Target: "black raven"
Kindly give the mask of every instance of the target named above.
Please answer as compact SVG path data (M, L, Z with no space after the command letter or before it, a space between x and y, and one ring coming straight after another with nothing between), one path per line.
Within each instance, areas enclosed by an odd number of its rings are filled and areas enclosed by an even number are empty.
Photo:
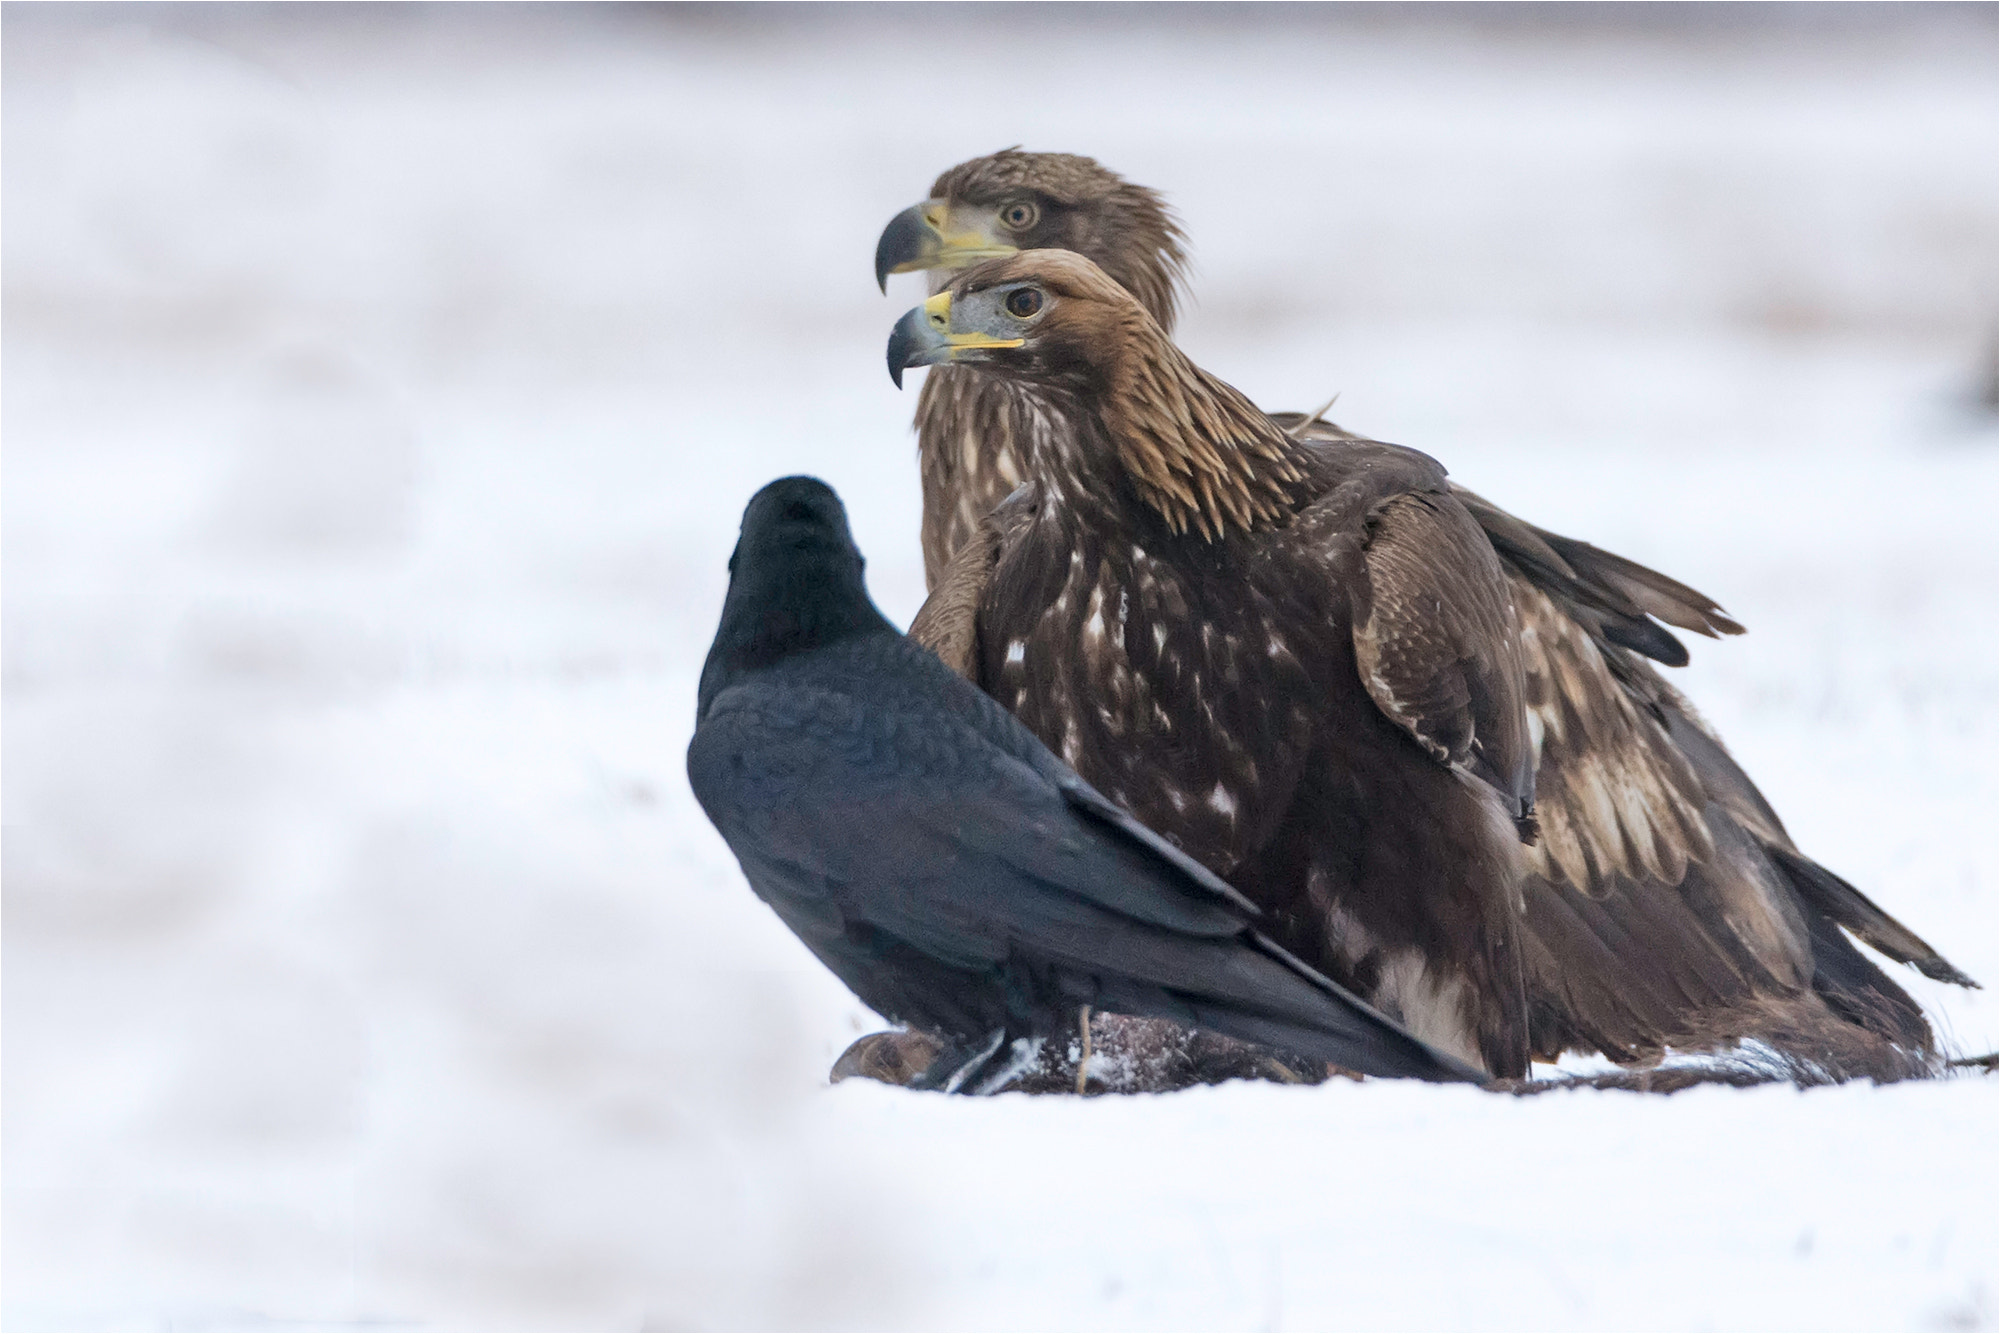
M792 476L767 485L747 505L718 633L704 666L688 769L692 789L762 899L873 1010L943 1036L946 1045L914 1086L971 1092L998 1092L1031 1063L1043 1037L1066 1030L1082 1006L1174 1020L1378 1075L1479 1081L1480 1072L1430 1046L1288 954L1250 925L1258 910L1238 893L1089 786L1002 707L893 628L870 601L839 497L819 480Z

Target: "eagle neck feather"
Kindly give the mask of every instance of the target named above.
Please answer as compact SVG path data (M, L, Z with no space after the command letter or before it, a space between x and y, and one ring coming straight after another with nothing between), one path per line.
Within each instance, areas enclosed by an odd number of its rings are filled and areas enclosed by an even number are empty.
M1230 533L1247 533L1282 525L1309 497L1309 454L1237 390L1197 367L1149 321L1132 320L1123 331L1126 354L1116 360L1088 415L1139 499L1159 514L1174 535L1193 533L1211 543Z

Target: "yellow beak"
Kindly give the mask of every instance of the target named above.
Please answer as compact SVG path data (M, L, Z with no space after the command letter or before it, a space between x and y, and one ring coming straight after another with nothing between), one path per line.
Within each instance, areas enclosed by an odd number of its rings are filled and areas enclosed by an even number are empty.
M1002 338L978 331L955 333L951 331L951 293L940 292L906 314L893 329L887 352L888 367L893 380L900 388L904 369L953 361L968 351L992 348L1016 348L1026 343L1024 338Z
M1008 339L980 332L951 333L950 326L952 297L950 291L941 292L925 301L920 308L928 325L935 330L945 344L953 348L1013 348L1023 346L1026 340L1020 337Z
M886 277L891 274L930 269L967 267L987 259L1016 253L1019 248L992 235L990 216L975 221L958 219L946 201L934 198L908 208L891 220L878 241L875 265L878 284L886 290ZM975 217L982 211L973 209Z

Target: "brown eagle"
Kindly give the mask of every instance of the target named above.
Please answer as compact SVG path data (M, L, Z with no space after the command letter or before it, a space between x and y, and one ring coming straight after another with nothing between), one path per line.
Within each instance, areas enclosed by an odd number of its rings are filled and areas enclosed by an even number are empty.
M1521 636L1542 838L1529 850L1522 935L1533 1053L1596 1049L1624 1061L1756 1037L1818 1074L1893 1077L1934 1063L1931 1034L1916 1003L1845 940L1841 928L1937 979L1974 984L1852 887L1798 854L1769 806L1680 697L1644 659L1684 664L1685 648L1652 618L1707 634L1741 631L1705 596L1592 546L1541 531L1456 488L1499 558ZM1077 246L1092 255L1165 327L1182 259L1179 231L1157 196L1078 156L1007 152L947 171L928 200L896 218L877 252L878 275L915 267L943 270L986 256L1045 246ZM926 562L935 593L913 631L968 671L999 524L981 518L1044 457L1062 456L1064 424L1041 387L1025 380L942 366L931 371L919 410ZM1339 448L1344 432L1291 414L1277 417L1312 452Z
M1519 639L1498 558L1432 459L1392 445L1344 441L1332 449L1295 439L1236 391L1190 363L1130 294L1080 255L1046 249L995 261L971 271L900 324L889 351L892 368L959 359L1033 387L1051 430L1027 462L1028 484L1000 507L953 568L985 568L953 655L977 682L1098 787L1264 907L1273 933L1433 1045L1505 1078L1526 1074L1530 1044L1520 937L1520 831L1530 824L1534 781Z

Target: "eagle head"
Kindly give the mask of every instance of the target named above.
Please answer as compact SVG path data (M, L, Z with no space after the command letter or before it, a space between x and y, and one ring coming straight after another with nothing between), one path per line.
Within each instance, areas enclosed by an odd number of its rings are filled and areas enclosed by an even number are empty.
M889 371L899 387L904 369L945 363L977 365L1006 377L1031 381L1049 389L1082 391L1104 384L1112 368L1135 343L1167 340L1134 298L1088 259L1064 250L1036 250L986 262L957 276L946 288L906 314L893 329L888 350Z
M907 367L965 363L1031 385L1058 425L1045 446L1056 453L1031 462L1031 471L1055 466L1079 477L1108 465L1125 476L1174 533L1194 531L1210 541L1230 529L1252 529L1281 521L1310 495L1307 452L1237 390L1193 365L1132 295L1084 256L1060 250L1036 250L996 259L966 271L897 324L888 343L888 366L898 386Z
M930 197L897 214L881 234L876 254L876 275L885 292L888 274L932 270L934 291L943 287L951 271L1027 250L1060 249L1084 254L1135 295L1158 322L1171 328L1185 263L1180 227L1160 196L1081 155L1005 150L956 165L936 179Z

